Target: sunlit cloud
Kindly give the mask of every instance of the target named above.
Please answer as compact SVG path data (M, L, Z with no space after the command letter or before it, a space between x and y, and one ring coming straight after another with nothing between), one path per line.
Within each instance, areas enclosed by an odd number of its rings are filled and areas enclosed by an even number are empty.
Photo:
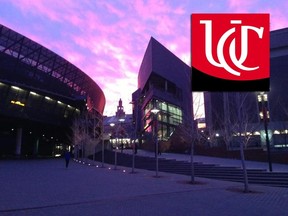
M190 22L191 14L197 12L204 13L208 12L221 13L228 12L255 13L266 12L271 14L271 30L288 27L288 3L284 0L271 1L263 0L248 1L230 0L209 0L201 1L197 0L169 1L161 0L157 1L151 0L109 0L105 1L77 0L34 0L6 0L1 3L0 11L1 15L0 22L37 42L58 54L69 61L89 75L102 89L106 98L105 114L114 115L119 99L122 99L126 113L131 112L131 95L137 88L137 78L140 65L151 35L187 64L191 65L190 40Z

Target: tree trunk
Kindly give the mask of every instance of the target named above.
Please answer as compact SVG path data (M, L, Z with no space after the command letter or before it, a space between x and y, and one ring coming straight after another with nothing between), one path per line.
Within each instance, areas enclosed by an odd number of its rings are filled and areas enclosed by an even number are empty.
M241 161L243 170L244 186L244 192L247 193L249 192L248 174L247 172L245 160L243 143L242 141L240 145L240 149Z
M240 154L242 166L243 171L244 185L244 192L247 193L249 192L248 176L246 166L244 152L244 141L241 139L240 140ZM239 129L240 139L241 137L241 133L243 132L243 106L243 102L240 94L242 93L237 93L238 113L238 119Z
M194 154L194 143L192 140L191 145L191 149L190 153L191 161L191 182L192 184L195 183L195 177L194 162L194 156L193 158Z

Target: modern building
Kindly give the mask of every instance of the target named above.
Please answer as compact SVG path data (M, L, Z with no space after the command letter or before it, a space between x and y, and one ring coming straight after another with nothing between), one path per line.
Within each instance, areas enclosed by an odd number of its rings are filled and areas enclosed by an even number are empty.
M286 86L288 79L288 75L287 71L288 65L288 28L280 29L279 30L271 31L270 36L270 92L248 92L244 93L212 92L204 92L205 104L205 113L207 129L210 131L210 136L214 136L216 133L223 137L227 132L227 128L236 135L237 130L232 129L239 119L239 115L242 115L241 118L247 127L245 128L245 132L251 134L253 138L247 147L253 147L266 148L266 140L265 123L266 121L267 131L271 147L276 149L277 148L288 148L288 96ZM239 106L243 110L239 113Z
M149 145L153 146L153 133L157 135L159 141L168 141L178 125L183 123L191 123L193 110L192 104L191 81L191 68L183 62L176 56L156 40L152 37L151 37L140 67L138 77L138 89L132 94L133 112L133 122L136 129L136 136L144 143L140 143L141 146ZM157 114L153 112L157 110Z
M70 146L73 141L73 135L71 130L73 118L85 115L87 120L91 122L99 121L102 117L105 104L105 97L101 89L91 78L78 68L63 58L46 48L24 36L0 24L0 155L37 155L54 156L60 154L62 149L66 144Z

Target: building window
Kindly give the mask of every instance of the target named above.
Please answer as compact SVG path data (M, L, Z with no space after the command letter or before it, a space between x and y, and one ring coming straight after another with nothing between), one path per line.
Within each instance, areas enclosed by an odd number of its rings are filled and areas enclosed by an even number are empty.
M151 112L152 109L156 107L160 110L158 114L157 113L158 136L160 140L167 140L175 129L175 127L182 123L182 109L172 104L166 102L153 99L145 106L144 111L145 115L144 120L144 130L149 133L153 131L152 129L153 125L153 115Z

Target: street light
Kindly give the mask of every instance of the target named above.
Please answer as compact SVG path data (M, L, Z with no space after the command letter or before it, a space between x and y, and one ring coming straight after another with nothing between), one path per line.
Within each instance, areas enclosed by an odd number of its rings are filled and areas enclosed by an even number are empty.
M133 110L133 106L136 106L135 111L132 112L134 112L135 116L135 122L134 141L132 151L132 169L131 173L135 173L134 168L135 170L135 155L137 150L137 146L135 145L137 145L136 141L138 138L138 132L137 134L138 128L138 108L139 104L134 101L130 102L131 105L132 103L132 110ZM138 98L137 102L139 100Z
M158 177L158 127L157 129L158 121L157 116L160 110L155 107L150 111L153 113L153 122L154 128L151 129L154 129L155 137L155 141L156 153L155 158L156 156L156 177Z
M115 151L114 158L114 170L118 169L117 168L117 144L118 140L117 142L118 136L117 132L118 128L116 130L116 139L115 148L114 153ZM113 127L115 126L115 123L110 123L110 126Z
M102 137L101 135L102 139L101 142L102 140L102 166L100 167L104 168L104 117L102 117Z
M267 152L267 156L269 167L269 171L272 172L272 167L270 151L270 143L268 133L268 125L269 119L268 102L268 97L266 93L262 92L258 95L259 110L260 112L260 118L262 122L263 120L264 125L266 140Z
M126 121L125 120L124 117L120 117L118 120L117 124L116 135L115 151L114 158L114 170L117 170L117 154L118 145L119 129L120 125L121 127L122 122ZM115 126L115 123L111 123L110 126L113 127Z
M122 128L122 122L126 121L125 120L125 118L124 117L120 117L118 121L120 122L120 128ZM120 144L121 149L121 153L123 153L123 146L124 148L123 139L123 135L119 137L121 137L121 146ZM118 137L119 135L119 128L118 130Z

